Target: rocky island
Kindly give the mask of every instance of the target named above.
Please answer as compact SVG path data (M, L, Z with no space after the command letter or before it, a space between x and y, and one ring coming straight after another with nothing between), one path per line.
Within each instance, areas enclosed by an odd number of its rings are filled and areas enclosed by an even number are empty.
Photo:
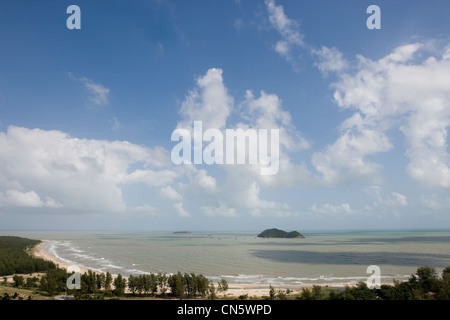
M296 231L287 232L285 231L274 228L270 229L267 229L260 233L257 237L266 238L305 238L303 235Z

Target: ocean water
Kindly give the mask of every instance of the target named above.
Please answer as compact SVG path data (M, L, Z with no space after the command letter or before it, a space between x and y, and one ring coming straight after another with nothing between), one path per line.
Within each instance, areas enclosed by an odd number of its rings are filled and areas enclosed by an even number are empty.
M62 232L50 231L0 231L0 235L12 235L47 240L46 249L62 260L98 271L124 275L162 272L168 274L179 272L202 274L215 281L224 278L231 284L235 283L266 286L273 285L329 284L327 285L352 284L366 280L372 274L367 272L368 265L376 265L380 267L382 283L390 283L394 280L407 280L419 267L427 265L434 267L439 271L450 265L450 230L404 230L400 231L320 231L302 232L304 239L263 239L255 237L259 232L193 232L189 234L181 234L170 232L146 232L66 231Z

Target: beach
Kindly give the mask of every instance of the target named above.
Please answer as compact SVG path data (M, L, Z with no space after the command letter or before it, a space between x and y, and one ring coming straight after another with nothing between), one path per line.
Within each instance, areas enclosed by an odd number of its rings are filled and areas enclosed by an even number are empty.
M52 261L54 264L59 266L60 268L69 269L69 267L74 266L74 265L62 260L54 255L48 252L44 247L46 243L45 240L41 240L41 243L36 246L32 249L31 254L38 258L41 258L45 260ZM80 273L86 273L89 269L76 265L80 270Z
M242 284L230 284L228 289L225 294L228 297L236 297L248 295L250 297L260 298L264 296L269 296L270 287L265 287L260 285ZM33 248L31 252L35 257L41 258L45 260L51 261L57 265L61 268L67 269L71 266L73 267L74 265L62 260L49 252L45 248L46 240L41 240L42 242ZM286 290L288 289L300 293L302 288L309 288L313 285L292 285L288 287L284 286L272 286L276 290ZM80 266L76 265L80 270L81 274L86 273L90 270L98 274L98 271L97 271ZM221 296L222 292L218 295Z
M82 274L90 270L101 273L109 272L114 276L120 274L126 278L133 275L162 273L168 275L179 272L201 274L216 284L223 279L227 281L229 288L225 295L236 297L242 296L255 297L269 296L271 287L277 290L289 290L295 295L301 293L302 288L311 288L316 285L332 289L341 289L347 286L354 286L361 282L365 282L372 273L368 272L368 266L379 266L381 284L391 284L395 281L407 281L418 267L428 265L435 267L439 273L450 264L450 256L448 252L449 231L411 231L308 232L305 239L258 239L253 232L198 232L190 234L189 239L184 236L170 232L80 231L63 232L59 231L20 232L14 231L14 235L35 239L41 239L42 243L34 248L35 255L51 261L63 268L76 264Z

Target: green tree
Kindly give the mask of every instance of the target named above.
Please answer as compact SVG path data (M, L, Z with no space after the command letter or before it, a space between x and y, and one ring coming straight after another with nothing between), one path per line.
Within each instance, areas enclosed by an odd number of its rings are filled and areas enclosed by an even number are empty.
M128 279L128 287L129 289L132 293L134 296L136 293L136 292L138 284L138 277L136 277L132 275L130 275Z
M417 283L411 282L413 281L418 282L412 278L407 282L401 282L397 280L394 280L394 285L392 289L392 296L393 300L409 300L413 299L412 290L415 287L417 287Z
M228 287L229 288L227 280L222 278L218 283L218 291L223 293L225 296L225 292L228 291Z
M105 291L109 291L111 290L111 286L113 281L113 278L110 272L107 272L105 278L104 287Z
M137 285L136 289L139 295L142 295L143 290L144 292L146 278L145 278L143 274L140 274L138 278Z
M442 279L445 281L450 280L450 266L446 267L442 272Z
M420 286L424 291L426 293L430 292L431 291L436 291L437 289L438 274L435 268L429 266L425 266L417 269L416 273L418 277L418 282Z
M44 291L47 291L50 296L52 296L60 292L64 292L66 288L67 274L66 269L56 268L57 269L52 269L48 271L45 275L41 277L40 282L39 288Z
M36 286L39 279L38 278L34 276L35 277L30 277L26 279L26 286L29 287L34 287Z
M31 248L42 241L12 236L0 236L0 276L9 275L19 273L23 274L50 270L56 268L55 263L38 258L37 258L29 254Z
M203 275L201 274L196 276L196 293L200 295L202 298L206 298L208 294L209 290L209 280Z
M445 268L442 272L442 278L439 282L439 286L438 291L435 297L439 300L450 300L450 266Z
M269 290L270 288L269 293L269 299L271 300L275 300L276 296L276 292L272 285L270 285Z
M216 291L214 284L211 280L209 283L208 294L208 298L211 300L215 300L217 298Z
M113 283L115 288L113 292L115 294L113 295L120 296L118 297L124 296L127 283L126 279L122 277L123 276L119 273L117 277L114 279Z
M348 300L373 300L377 299L376 291L373 289L368 288L367 284L364 282L360 282L354 287L352 287L346 286L345 291L345 298Z
M149 281L148 286L149 284L149 289L146 291L149 291L153 297L155 295L158 289L157 275L153 274L153 273L149 275Z
M311 288L303 288L299 298L301 300L323 300L327 299L327 296L322 287L318 285L313 285L313 287Z
M185 291L188 298L189 298L196 293L196 275L193 273L190 274L186 273L183 275L185 286Z
M395 298L395 286L392 285L382 284L378 290L377 288L377 295L383 300L394 300Z
M168 279L167 275L162 273L163 272L158 272L156 279L157 279L157 286L158 286L160 291L163 296L164 297L167 291Z
M13 278L13 286L19 288L17 287L23 286L25 281L24 282L24 277L19 275L14 275Z
M176 274L170 275L168 278L168 284L171 290L171 294L175 297L181 299L179 300L184 299L185 293L185 286L184 279L183 275L179 272Z
M97 292L97 281L95 273L91 270L88 270L88 272L81 275L81 292L91 294Z
M104 273L99 273L97 274L96 275L96 281L97 291L98 291L105 287L105 285L106 277Z

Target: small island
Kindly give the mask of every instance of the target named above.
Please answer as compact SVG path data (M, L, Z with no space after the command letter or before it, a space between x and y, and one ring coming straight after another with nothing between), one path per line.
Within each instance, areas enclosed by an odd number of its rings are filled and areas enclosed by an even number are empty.
M270 229L267 229L260 233L257 237L266 238L305 238L303 235L296 231L287 232L285 231L274 228Z

